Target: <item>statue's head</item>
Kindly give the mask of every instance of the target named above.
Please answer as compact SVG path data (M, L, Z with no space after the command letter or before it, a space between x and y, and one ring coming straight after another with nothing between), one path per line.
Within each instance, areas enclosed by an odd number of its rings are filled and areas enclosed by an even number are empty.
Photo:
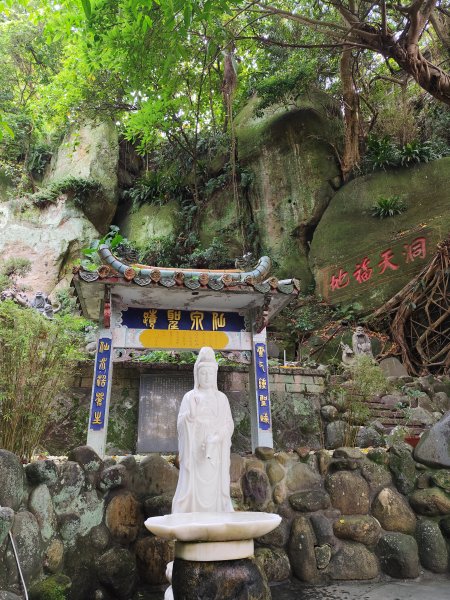
M355 333L358 335L364 335L365 331L364 333L364 328L362 326L358 326L357 328L356 326Z
M203 347L200 351L194 367L194 387L204 389L217 389L217 373L218 367L213 349L209 347Z

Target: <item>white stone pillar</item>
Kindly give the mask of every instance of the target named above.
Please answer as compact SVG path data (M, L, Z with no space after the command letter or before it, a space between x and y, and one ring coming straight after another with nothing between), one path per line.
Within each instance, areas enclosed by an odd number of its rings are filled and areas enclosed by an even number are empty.
M112 334L110 329L100 329L98 338L91 398L87 439L87 445L93 448L102 459L105 455L107 435L113 366L113 351Z
M253 453L255 448L262 446L273 448L272 422L271 415L267 348L267 343L266 328L259 333L252 332L252 360L250 368L250 406L252 449Z

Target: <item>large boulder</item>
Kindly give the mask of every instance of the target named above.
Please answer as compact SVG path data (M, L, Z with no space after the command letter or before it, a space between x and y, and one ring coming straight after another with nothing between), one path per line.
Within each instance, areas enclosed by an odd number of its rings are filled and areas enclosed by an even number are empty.
M26 465L25 471L28 482L32 485L44 484L51 485L55 484L58 478L58 472L56 463L52 460L36 460Z
M167 582L165 575L167 564L174 560L174 550L175 542L166 540L153 536L147 536L138 540L135 550L137 561L137 566L143 580L152 585L160 585Z
M255 560L265 574L266 577L269 582L279 582L288 579L290 575L290 565L289 558L285 551L281 548L256 548L255 553Z
M182 560L177 558L174 562L172 577L173 597L190 599L191 598L216 598L222 600L271 600L270 589L255 560L249 559L214 561L206 562Z
M397 443L389 449L389 467L394 478L397 488L401 493L406 495L412 492L414 488L416 479L416 468L414 460L412 456L412 448L405 443Z
M147 247L152 240L176 234L180 224L179 220L180 206L176 201L172 200L162 206L151 204L144 204L137 208L131 206L126 210L120 210L119 215L118 224L123 235L138 246L142 248Z
M421 564L430 571L437 573L443 573L447 572L449 559L446 542L440 530L439 524L429 519L422 519L417 523L416 536L419 549L419 555Z
M36 518L39 525L41 536L44 543L49 542L56 532L57 526L57 521L50 493L48 488L45 484L41 484L32 490L29 499L28 506L31 513L33 513Z
M355 514L367 514L369 510L369 487L366 481L357 472L339 471L327 477L325 482L327 490L330 496L332 506L340 510L342 514L350 515Z
M409 504L403 496L391 488L385 488L379 492L372 504L372 514L380 523L383 529L390 531L396 531L408 534L413 534L416 527L416 517Z
M292 524L291 533L288 546L288 552L290 561L294 575L299 579L306 582L311 583L317 582L320 577L319 572L317 567L315 551L316 539L310 520L306 517L301 516L295 518Z
M14 512L11 508L7 507L0 507L0 547L8 534L12 526L14 518Z
M21 279L21 283L31 292L43 291L49 294L61 280L72 278L71 272L74 260L79 258L81 248L88 246L92 240L99 237L98 231L79 209L72 203L67 201L67 196L61 195L55 203L42 208L30 207L24 212L17 211L13 201L2 204L0 208L0 251L3 261L14 257L29 259L31 263L31 271ZM34 296L28 293L30 299Z
M327 574L335 580L366 580L373 579L378 576L378 563L375 555L362 544L354 542L343 542L341 547L331 559L329 566L327 568Z
M64 600L68 599L72 583L71 579L67 575L61 574L57 574L49 577L33 585L34 586L30 589L29 600Z
M136 560L133 554L128 550L124 548L112 548L106 552L96 561L97 575L100 582L118 598L122 600L129 600L132 596L136 584L137 578Z
M392 577L404 579L409 578L417 578L419 575L419 563L418 548L416 540L412 536L401 533L388 533L382 536L377 546L377 553L379 558L382 571Z
M271 498L271 489L268 477L262 469L254 468L249 468L242 478L242 489L245 501L253 510L263 510Z
M136 478L136 491L138 495L143 495L147 496L160 495L166 493L174 493L176 489L178 480L179 473L178 469L171 464L161 456L157 454L151 454L141 461L139 468L139 474Z
M320 476L304 463L298 462L290 465L286 477L286 484L288 489L293 492L298 491L309 490L320 487L321 483Z
M450 412L447 412L440 421L423 434L417 446L414 451L414 458L419 462L434 467L443 467L450 468Z
M140 505L131 492L126 491L114 496L109 503L106 512L106 524L113 538L118 542L124 544L128 544L132 542L136 539L139 530L141 518L141 509Z
M21 511L16 513L11 531L14 539L17 550L22 571L26 582L28 583L37 578L42 569L42 544L40 532L37 520L32 513L25 511Z
M410 497L410 504L415 511L421 515L432 516L445 515L450 514L450 494L448 494L443 490L437 487L416 490Z
M450 157L412 167L379 172L354 179L336 193L314 232L309 260L314 272L319 293L332 303L360 302L366 310L378 306L390 298L411 280L412 276L421 270L450 226L450 200L448 194L450 183ZM398 195L407 204L407 210L394 218L377 219L371 215L373 205L381 198L386 198ZM421 238L425 238L425 252L412 255L405 246ZM360 274L363 261L367 267L364 271L365 278L358 282L358 264ZM383 261L390 256L390 262L396 266L383 269ZM419 224L427 228L416 229ZM335 284L331 285L333 275Z
M306 491L297 492L289 496L289 501L293 509L300 512L311 512L323 509L327 509L330 505L330 499L327 493L322 490L308 490Z
M376 544L380 536L381 530L380 524L376 519L369 515L354 515L344 516L344 515L333 523L333 529L336 536L341 539L345 539L365 544L370 546Z
M103 234L107 231L115 213L118 200L118 180L117 176L119 157L118 130L113 122L105 122L100 124L88 123L71 132L66 136L52 160L50 171L45 180L46 184L63 180L69 177L80 178L101 184L101 191L92 195L89 200L83 208L84 212L93 225Z
M306 257L310 235L340 183L340 173L331 141L333 137L331 120L326 118L321 110L325 103L331 104L327 96L318 94L314 98L312 92L309 97L300 98L295 106L290 109L280 106L269 107L261 117L254 113L258 100L253 98L235 120L240 165L252 173L253 181L249 189L249 199L262 246L270 250L270 255L278 264L278 276L297 276L307 286L311 279Z
M9 507L16 511L20 506L24 492L24 475L23 468L17 456L6 450L0 450L0 506Z

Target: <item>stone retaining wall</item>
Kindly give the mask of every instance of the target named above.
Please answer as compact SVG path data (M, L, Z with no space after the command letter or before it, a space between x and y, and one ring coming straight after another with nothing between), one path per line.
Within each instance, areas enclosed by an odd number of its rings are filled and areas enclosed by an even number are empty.
M331 452L323 450L315 452L300 448L295 452L277 452L263 448L257 449L256 455L231 455L231 492L236 510L258 510L276 512L282 516L282 522L276 530L257 540L255 559L270 582L282 581L292 574L305 582L314 583L342 580L370 580L385 576L415 579L423 568L436 573L448 573L450 530L450 470L429 468L415 461L410 447L400 444L388 449L373 449L366 454L356 449L341 448ZM165 565L173 557L173 544L150 535L143 526L144 518L169 513L178 477L176 465L155 453L138 462L133 456L124 457L118 464L112 457L103 461L88 447L74 449L66 461L38 460L24 467L12 453L0 449L0 589L19 594L17 570L7 534L11 530L19 550L21 564L33 600L133 599L138 584L164 584Z

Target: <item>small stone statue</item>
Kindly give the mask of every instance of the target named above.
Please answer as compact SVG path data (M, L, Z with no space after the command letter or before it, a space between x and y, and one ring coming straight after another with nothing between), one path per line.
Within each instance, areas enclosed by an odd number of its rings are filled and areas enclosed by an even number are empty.
M340 342L340 346L342 350L342 364L347 367L353 365L355 361L355 356L354 352L349 346L349 345L342 342Z
M42 314L42 315L50 320L52 320L55 314L61 309L60 305L55 309L50 300L48 296L42 291L37 291L35 297L31 302L30 306Z
M365 355L374 358L373 356L370 338L364 331L363 327L359 326L356 328L352 338L352 345L353 351L355 355Z
M46 305L47 304L49 303L48 298L48 297L44 292L40 291L37 291L34 298L31 302L31 307L33 308L42 314L44 314Z
M205 346L200 351L194 367L194 389L186 393L182 401L177 421L179 444L180 475L172 506L172 513L201 512L233 512L230 494L230 447L234 425L227 397L217 389L217 374L218 368L213 349Z

